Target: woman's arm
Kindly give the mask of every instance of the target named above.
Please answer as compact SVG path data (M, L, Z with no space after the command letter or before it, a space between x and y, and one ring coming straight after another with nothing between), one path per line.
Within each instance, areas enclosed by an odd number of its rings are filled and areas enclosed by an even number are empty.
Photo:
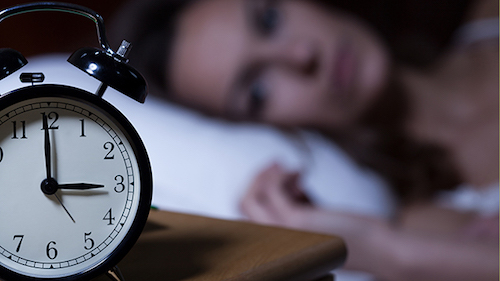
M348 245L348 257L346 268L365 271L373 274L380 279L391 281L410 280L438 280L442 281L451 280L455 281L466 280L498 280L498 244L495 245L454 235L448 236L426 234L411 232L379 219L363 216L331 211L317 208L310 204L302 192L298 183L298 173L286 173L278 165L274 165L259 174L253 183L247 195L242 202L242 210L251 219L256 222L300 229L317 232L336 234L342 236Z
M492 243L483 243L477 240L462 238L456 235L449 237L437 235L427 235L419 234L392 227L386 226L381 228L379 233L366 246L367 252L376 263L367 263L365 270L373 273L378 277L387 280L439 280L444 281L451 280L455 281L462 280L499 280L499 267L498 244ZM379 251L382 244L386 246L378 254L373 252L373 245L378 245Z

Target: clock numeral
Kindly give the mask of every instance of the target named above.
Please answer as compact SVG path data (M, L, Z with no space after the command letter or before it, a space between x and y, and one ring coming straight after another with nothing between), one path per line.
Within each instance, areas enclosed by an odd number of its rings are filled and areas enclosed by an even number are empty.
M21 247L22 242L24 238L24 235L15 235L13 238L13 240L19 239L19 243L16 249L16 252L19 252Z
M103 218L103 220L108 221L108 224L106 225L114 225L113 222L115 219L116 218L112 216L112 209L110 208L109 210Z
M2 162L4 155L3 149L0 147L0 162Z
M54 112L50 112L47 116L45 112L42 112L43 117L42 119L43 121L46 117L49 120L55 119L54 120L50 125L48 129L52 130L56 130L59 129L59 126L55 126L55 123L58 121L59 117L58 113ZM42 124L42 130L44 129Z
M117 180L117 184L114 189L116 193L121 193L125 190L125 186L123 182L124 182L124 177L120 175L118 175L114 178L116 182Z
M58 253L57 249L53 247L50 246L52 245L56 245L56 242L54 241L50 241L47 246L46 249L46 253L48 258L53 260L54 259L57 257Z
M105 160L109 160L114 159L114 153L113 155L111 154L114 149L115 146L114 145L112 142L106 142L103 146L105 150L109 150L105 157L104 158Z
M84 248L87 250L91 250L94 246L95 244L93 239L88 237L89 236L93 233L91 232L87 233L84 233L84 244L85 242ZM89 244L90 242L90 246L87 246L87 244Z
M85 119L80 119L81 129L82 127L82 133L80 135L81 139L82 138L86 137L85 132Z
M17 121L12 121L13 127L13 135L11 139L19 139L19 137L17 135ZM24 121L20 121L22 129L22 135L21 139L27 139L26 134L26 122Z

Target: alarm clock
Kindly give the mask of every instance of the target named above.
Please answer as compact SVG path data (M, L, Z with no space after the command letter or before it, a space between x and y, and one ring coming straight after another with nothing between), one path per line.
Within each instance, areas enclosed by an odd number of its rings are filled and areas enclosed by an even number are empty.
M8 17L23 13L37 11L61 11L85 16L95 22L101 48L85 48L75 51L67 61L101 82L95 93L69 85L44 83L45 76L44 72L22 72L22 68L28 61L18 52L11 49L0 49L0 79L16 74L25 86L0 95L0 280L87 280L104 273L116 280L121 280L120 273L116 266L136 242L146 222L150 209L152 193L152 174L149 159L144 145L135 129L122 113L102 98L108 86L142 103L147 96L147 85L141 74L127 64L126 54L131 46L125 40L116 52L111 49L106 39L102 17L92 10L74 4L43 2L16 6L0 11L0 22Z

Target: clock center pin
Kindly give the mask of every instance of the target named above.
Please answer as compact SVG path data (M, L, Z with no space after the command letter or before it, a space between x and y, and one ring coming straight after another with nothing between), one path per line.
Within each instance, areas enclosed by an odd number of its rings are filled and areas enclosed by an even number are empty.
M51 195L57 192L59 186L56 180L52 178L46 178L48 179L44 179L41 183L41 189L43 193L47 195Z

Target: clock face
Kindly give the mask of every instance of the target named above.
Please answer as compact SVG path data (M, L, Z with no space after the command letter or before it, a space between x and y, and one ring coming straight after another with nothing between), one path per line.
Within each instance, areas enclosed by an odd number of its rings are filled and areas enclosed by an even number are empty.
M114 266L135 242L146 221L151 199L151 172L144 146L129 122L111 106L92 94L70 87L46 85L24 88L0 98L0 223L0 277L19 279L27 276L46 279L69 280L94 275Z

